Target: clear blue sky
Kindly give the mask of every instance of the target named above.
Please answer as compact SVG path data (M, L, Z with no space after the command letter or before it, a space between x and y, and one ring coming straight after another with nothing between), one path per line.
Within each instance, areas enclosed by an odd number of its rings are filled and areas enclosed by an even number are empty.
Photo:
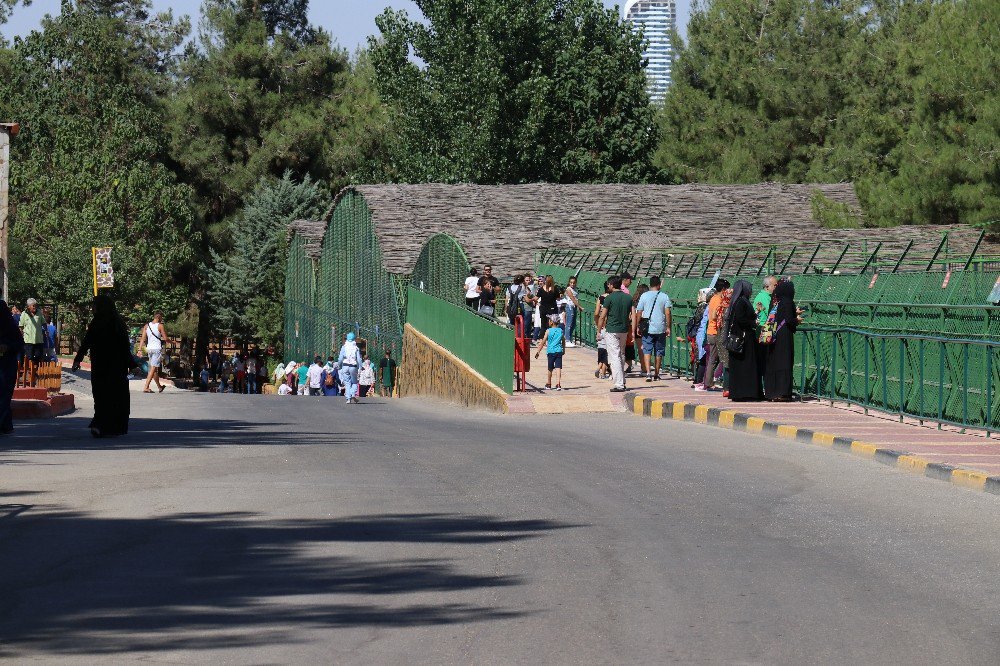
M387 6L404 9L414 16L420 15L415 5L410 0L312 0L310 12L311 20L331 33L340 45L353 52L357 46L364 44L367 36L376 32L374 18ZM41 17L48 13L58 13L60 0L35 0L29 8L16 7L9 23L0 28L0 33L9 38L26 33L38 26ZM152 0L157 10L172 8L177 15L189 14L196 25L201 0ZM684 35L692 0L678 0L678 25ZM602 0L607 7L623 4L625 0Z

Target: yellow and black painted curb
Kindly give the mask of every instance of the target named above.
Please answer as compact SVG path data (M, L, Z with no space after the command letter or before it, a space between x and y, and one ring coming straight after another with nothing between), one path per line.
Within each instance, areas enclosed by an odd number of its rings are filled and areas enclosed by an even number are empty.
M630 392L625 395L626 409L639 416L695 422L743 432L776 436L783 439L815 444L846 452L931 478L950 482L963 487L1000 495L1000 476L990 476L982 472L929 461L916 455L880 447L874 444L790 425L780 424L747 414L694 403L666 401L644 396L639 393Z

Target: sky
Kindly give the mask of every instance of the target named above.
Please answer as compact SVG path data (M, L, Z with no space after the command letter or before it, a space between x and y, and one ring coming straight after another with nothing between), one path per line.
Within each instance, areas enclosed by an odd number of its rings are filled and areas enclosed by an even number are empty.
M420 15L414 3L408 0L314 0L310 4L310 17L313 22L330 32L341 46L352 52L358 47L365 44L367 36L376 32L374 19L387 6L406 10L413 16ZM16 7L9 23L0 27L0 33L9 38L27 33L38 26L41 17L48 13L58 13L61 0L34 0L30 7ZM152 0L156 10L173 9L176 15L189 15L196 24L201 0ZM682 35L686 34L686 26L692 0L678 0L678 26ZM609 7L624 4L624 0L601 0Z

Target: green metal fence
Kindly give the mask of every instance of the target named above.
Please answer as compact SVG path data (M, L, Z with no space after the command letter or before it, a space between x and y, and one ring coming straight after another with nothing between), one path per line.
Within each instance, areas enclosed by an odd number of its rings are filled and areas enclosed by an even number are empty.
M422 249L412 272L410 283L423 292L457 305L464 305L464 281L468 277L471 266L465 252L454 238L446 234L437 234L429 239Z
M452 353L508 394L513 392L514 339L512 330L475 314L462 305L457 305L432 296L412 287L408 294L407 323Z
M851 328L824 328L800 327L796 339L796 377L802 394L851 403L925 420L994 431L1000 427L1000 408L993 396L993 389L999 380L1000 343L995 342L926 336L879 334Z

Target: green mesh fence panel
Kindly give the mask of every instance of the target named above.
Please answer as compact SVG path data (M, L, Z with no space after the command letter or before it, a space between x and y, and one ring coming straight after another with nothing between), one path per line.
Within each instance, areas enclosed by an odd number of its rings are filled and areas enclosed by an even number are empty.
M402 345L402 307L397 280L385 270L381 250L374 228L370 211L362 196L355 192L347 192L340 198L324 237L317 298L317 328L323 330L323 336L317 342L336 341L335 347L339 347L339 340L350 330L368 342L369 355L376 359L387 348L399 353Z
M290 243L286 284L286 305L285 338L286 356L303 361L317 355L325 357L336 353L346 333L353 332L367 342L369 355L377 359L385 348L398 353L402 345L402 314L405 307L399 295L406 282L384 270L381 251L367 206L360 195L349 191L341 198L327 227L318 261L305 256L305 240L294 234Z
M294 234L290 241L285 289L285 359L303 360L315 349L312 342L313 334L313 320L315 305L316 271L315 262L305 254L305 240Z
M469 275L470 265L465 252L454 238L446 234L437 234L429 239L422 249L413 270L410 281L411 285L427 294L457 305L465 305L464 281Z

